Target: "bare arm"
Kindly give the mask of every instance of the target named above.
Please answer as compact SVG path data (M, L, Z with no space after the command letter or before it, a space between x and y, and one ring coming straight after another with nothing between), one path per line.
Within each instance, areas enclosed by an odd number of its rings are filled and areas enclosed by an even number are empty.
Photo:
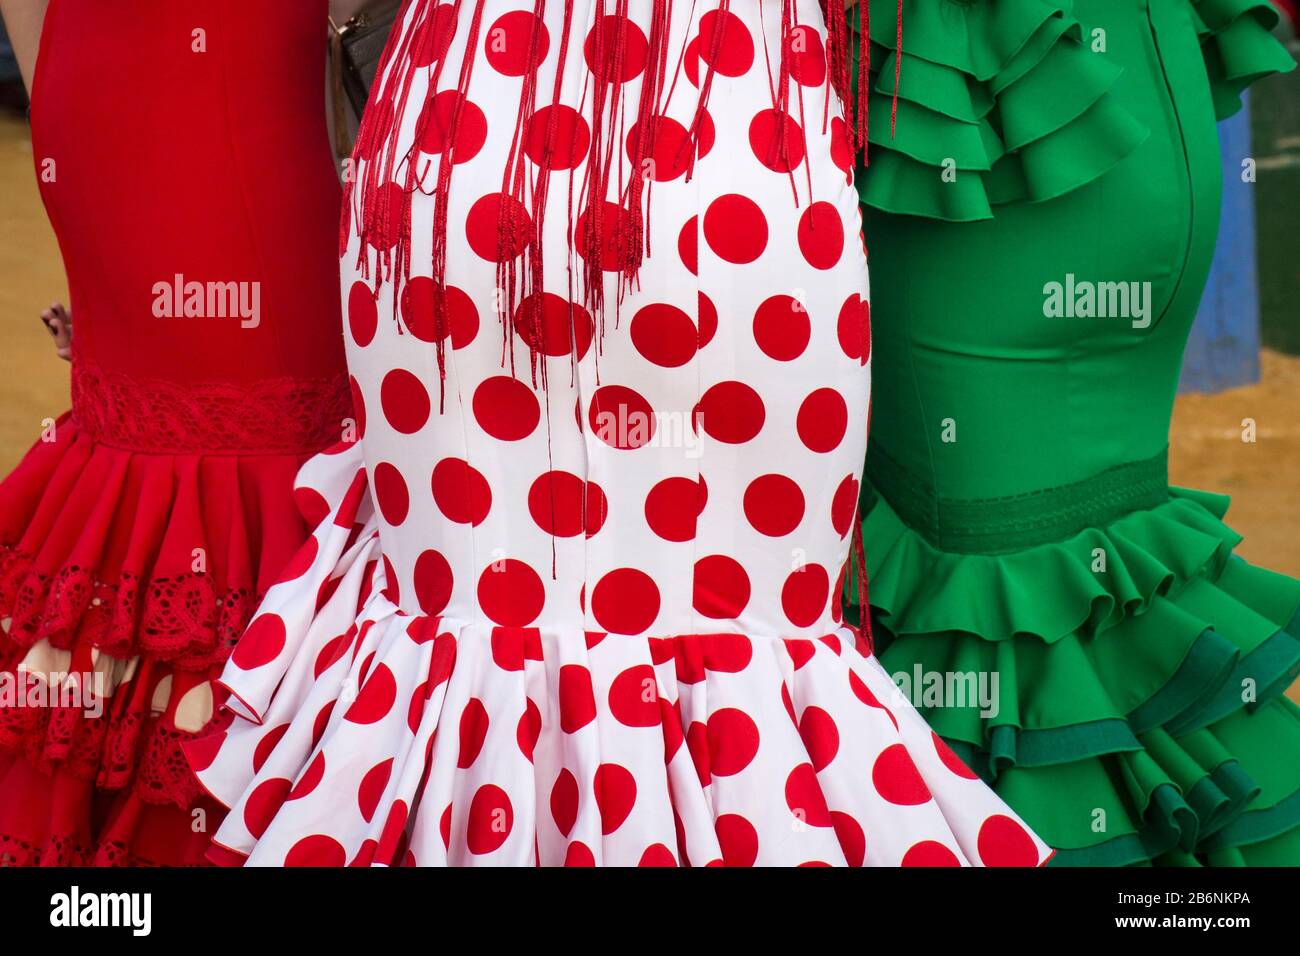
M3 18L26 86L30 93L44 17L48 0L0 0L0 14Z

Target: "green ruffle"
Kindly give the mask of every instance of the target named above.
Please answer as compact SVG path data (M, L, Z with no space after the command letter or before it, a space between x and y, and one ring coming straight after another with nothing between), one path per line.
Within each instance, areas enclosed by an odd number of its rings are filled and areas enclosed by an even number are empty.
M1081 532L1067 540L1000 555L942 552L904 525L886 501L864 492L864 523L873 622L884 665L906 687L928 721L1058 852L1056 863L1108 865L1147 862L1238 862L1285 857L1300 819L1300 710L1281 695L1300 671L1300 582L1253 566L1231 554L1240 538L1221 522L1228 500L1222 496L1171 488L1169 502ZM945 698L934 696L933 675L997 675L983 699L957 696L977 685L954 683Z
M966 4L947 0L903 0L904 51L894 123L895 41L898 7L895 0L872 2L871 85L868 107L869 166L859 170L857 182L862 201L884 211L957 221L991 219L993 205L1023 200L1042 201L1060 196L1098 178L1140 145L1148 133L1110 92L1121 70L1083 47L1081 26L1070 16L1068 0L980 0Z
M1020 201L1039 202L1059 197L1098 179L1141 145L1149 133L1112 91L1122 69L1088 49L1069 0L901 0L905 32L902 69L896 73L897 0L872 0L868 117L869 165L858 170L857 185L862 202L884 211L954 221L992 219L994 206ZM1239 109L1241 91L1261 77L1295 67L1291 57L1269 32L1278 17L1267 0L1190 0L1199 27L1216 110L1221 119ZM850 15L853 30L859 29L860 8Z
M1209 75L1215 111L1220 120L1240 110L1242 92L1250 85L1265 76L1294 69L1295 62L1287 51L1270 33L1279 20L1277 10L1266 0L1191 0Z

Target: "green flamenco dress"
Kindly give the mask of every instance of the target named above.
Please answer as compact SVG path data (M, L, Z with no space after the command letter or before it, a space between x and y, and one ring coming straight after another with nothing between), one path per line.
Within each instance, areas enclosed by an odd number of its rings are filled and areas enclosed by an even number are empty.
M1254 79L1295 65L1268 31L1275 18L1264 0L905 0L901 71L895 60L897 0L872 1L868 166L857 171L872 269L874 400L862 513L876 641L887 670L906 679L931 725L1058 851L1055 864L1300 864L1300 710L1283 695L1300 668L1300 582L1250 565L1232 553L1241 538L1224 524L1225 497L1168 486L1168 429L1183 350L1214 252L1222 185L1216 125ZM1088 283L1149 283L1149 297L1130 300L1127 318L1054 314L1047 294L1054 282L1078 296ZM987 679L982 705L964 677ZM1096 286L1120 306L1117 287Z

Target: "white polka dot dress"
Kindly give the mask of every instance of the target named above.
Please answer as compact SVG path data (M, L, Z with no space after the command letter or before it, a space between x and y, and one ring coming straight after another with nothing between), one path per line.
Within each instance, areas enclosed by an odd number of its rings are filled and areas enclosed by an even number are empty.
M852 145L834 75L842 62L816 0L414 0L396 29L361 133L341 252L359 441L312 460L300 474L299 501L320 527L241 641L223 678L231 701L215 732L189 750L202 783L232 810L214 840L223 858L267 865L1041 864L1051 852L928 730L838 611L865 447L870 376L867 269L851 175Z

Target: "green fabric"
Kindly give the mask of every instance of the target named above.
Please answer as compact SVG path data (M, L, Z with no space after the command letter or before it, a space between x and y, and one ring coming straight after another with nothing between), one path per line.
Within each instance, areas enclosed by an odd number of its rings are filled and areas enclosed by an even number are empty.
M1273 17L1260 0L903 0L904 39L896 127L893 131L895 0L872 4L870 167L858 172L872 272L873 415L862 506L872 615L881 661L896 678L965 673L995 678L984 701L916 702L936 731L1054 847L1057 865L1300 863L1300 712L1281 695L1300 669L1300 582L1252 566L1232 554L1241 538L1223 523L1226 497L1168 486L1163 461L1182 354L1213 254L1222 186L1216 123L1249 81L1292 64L1266 30ZM1046 307L1051 288L1070 281L1149 283L1145 310L1121 317L1067 317Z
M1118 83L1124 68L1146 66L1126 48L1102 47L1091 30L1099 24L1109 29L1110 10L1090 0L1075 5L1071 0L902 0L903 53L901 66L895 49L900 8L896 0L872 0L868 121L869 142L875 154L857 179L863 202L883 211L965 222L993 218L993 206L1020 201L1040 202L1060 197L1104 175L1145 141L1152 127L1131 107ZM1208 86L1213 112L1221 119L1240 108L1240 92L1259 78L1294 66L1283 48L1268 33L1278 16L1266 0L1178 0L1181 30L1190 27L1199 43L1195 58L1171 65L1187 71L1185 78ZM857 7L850 17L852 29L860 31L861 11ZM860 66L855 42L853 68L855 76Z

